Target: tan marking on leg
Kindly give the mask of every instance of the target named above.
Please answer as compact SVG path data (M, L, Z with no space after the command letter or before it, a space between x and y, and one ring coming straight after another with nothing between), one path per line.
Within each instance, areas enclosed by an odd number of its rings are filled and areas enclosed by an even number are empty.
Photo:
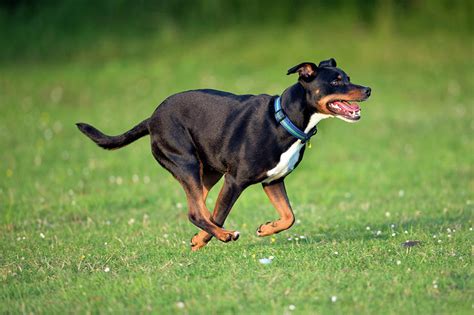
M217 226L222 227L234 203L240 194L242 190L240 187L236 186L234 182L227 177L217 199L214 209L212 219L211 219ZM213 235L203 230L202 230L193 237L191 241L191 249L195 251L203 247L212 239ZM234 231L233 240L237 240L239 236L238 232Z
M206 201L207 199L207 198L209 191L206 187L203 187L203 200Z
M203 185L202 195L204 202L206 201L208 196L209 192L215 184L219 181L222 176L220 173L211 171L202 171L201 177ZM213 236L207 232L202 230L195 234L191 240L191 248L194 252L203 247L211 240Z
M293 225L294 221L294 215L290 204L287 195L285 187L283 181L277 183L263 186L265 192L273 205L277 211L280 217L279 219L275 221L269 222L260 226L257 231L257 236L266 236L274 234L280 232L289 228Z
M196 251L203 247L212 239L212 235L203 230L202 230L195 234L191 240L191 249L192 251Z
M223 242L227 242L238 239L239 235L234 231L228 231L221 228L211 221L211 215L205 204L203 197L203 190L202 185L197 185L191 186L188 184L184 186L188 202L189 211L188 216L191 222L200 228L211 234Z
M206 200L209 192L212 188L220 179L223 175L222 174L215 171L211 171L207 170L208 171L202 171L201 178L203 185L203 198L205 202Z

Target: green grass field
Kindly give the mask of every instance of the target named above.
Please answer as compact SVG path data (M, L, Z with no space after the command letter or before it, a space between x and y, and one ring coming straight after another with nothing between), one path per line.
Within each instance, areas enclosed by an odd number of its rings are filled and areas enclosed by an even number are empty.
M175 34L128 39L127 46L117 40L104 39L61 59L2 62L0 80L0 281L0 313L41 313L280 314L472 314L474 286L472 268L473 215L473 114L474 64L472 56L472 37L442 32L411 36L359 28L341 29L337 36L322 31L325 26L295 27L224 30L194 37ZM109 152L99 149L76 129L75 122L85 121L110 134L119 134L149 115L166 96L183 90L208 87L239 93L279 94L297 78L284 75L289 67L306 60L315 62L333 56L354 81L371 86L374 96L363 105L362 119L357 125L335 120L323 121L301 165L285 180L298 223L290 230L262 240L255 235L256 227L278 216L258 184L246 190L230 214L225 226L242 231L239 241L227 244L214 240L202 250L192 254L187 243L197 230L187 219L185 196L179 184L153 160L147 137L119 151ZM400 244L408 240L421 240L421 245L406 249ZM258 259L275 256L270 264L261 264ZM211 205L218 192L213 190L208 201Z

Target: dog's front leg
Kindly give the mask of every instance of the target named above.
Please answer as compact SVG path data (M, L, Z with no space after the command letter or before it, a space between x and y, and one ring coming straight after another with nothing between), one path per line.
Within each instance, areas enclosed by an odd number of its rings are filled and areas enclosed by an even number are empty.
M274 234L290 228L293 224L295 220L293 212L290 204L288 198L283 180L275 183L268 184L263 184L263 188L268 197L273 205L276 209L279 214L280 218L275 221L265 223L267 224L262 224L257 230L257 235L262 237Z

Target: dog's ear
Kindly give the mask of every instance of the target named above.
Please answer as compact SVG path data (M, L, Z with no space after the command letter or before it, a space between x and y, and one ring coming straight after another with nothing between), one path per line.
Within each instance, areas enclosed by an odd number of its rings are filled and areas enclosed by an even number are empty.
M299 78L304 80L307 81L315 77L316 73L318 67L313 63L309 62L304 62L293 67L288 70L287 75L294 74L292 73L297 73L299 74Z
M337 65L336 60L333 58L329 58L331 59L321 61L319 64L319 67L336 67Z

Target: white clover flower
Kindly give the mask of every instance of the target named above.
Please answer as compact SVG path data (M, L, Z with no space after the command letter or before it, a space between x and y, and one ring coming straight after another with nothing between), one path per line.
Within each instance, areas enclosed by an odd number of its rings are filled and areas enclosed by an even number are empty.
M288 308L291 312L292 311L296 309L296 306L292 304L291 305L290 304Z
M110 273L110 269L107 265L104 269L104 272L108 273L109 271Z
M139 181L139 176L136 174L135 173L132 177L132 182L134 183L138 183Z
M335 303L337 300L337 296L331 296L331 302Z

